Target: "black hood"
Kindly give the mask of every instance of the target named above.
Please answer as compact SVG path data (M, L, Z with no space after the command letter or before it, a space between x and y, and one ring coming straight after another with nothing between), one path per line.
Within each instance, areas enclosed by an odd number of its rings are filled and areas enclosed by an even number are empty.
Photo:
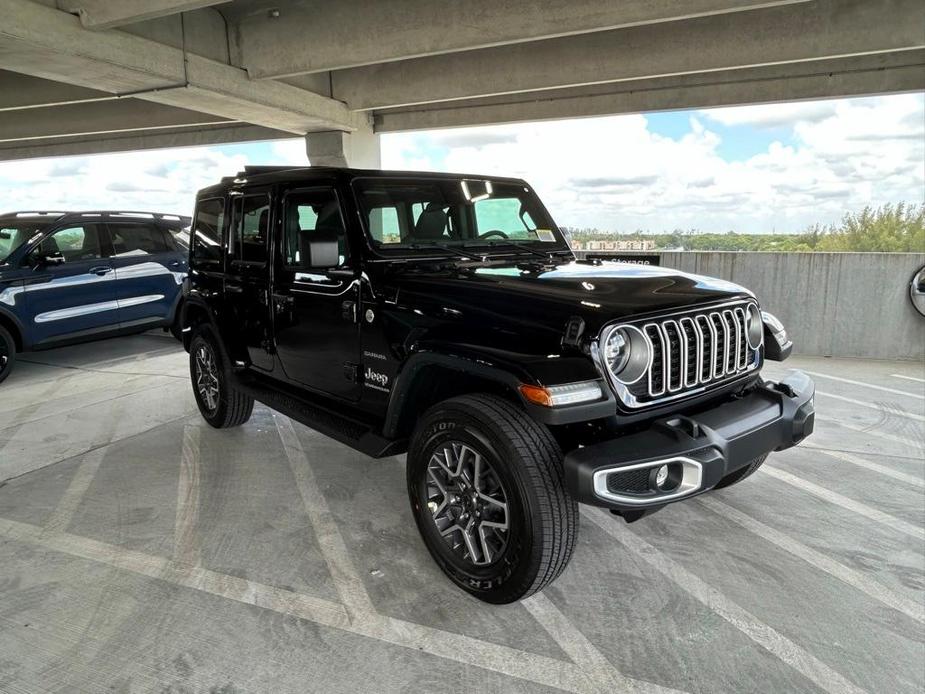
M727 281L690 274L668 268L613 262L594 263L570 261L550 267L522 263L498 264L482 267L465 267L464 263L454 268L428 271L422 269L408 270L393 278L394 285L402 299L400 303L412 306L420 302L473 319L483 317L492 321L560 331L571 316L581 316L593 333L611 321L752 296L745 288Z

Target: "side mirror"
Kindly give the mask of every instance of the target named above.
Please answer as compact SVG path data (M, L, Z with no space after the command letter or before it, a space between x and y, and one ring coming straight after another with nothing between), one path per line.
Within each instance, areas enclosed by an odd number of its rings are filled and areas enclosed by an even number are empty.
M39 251L35 253L35 267L41 267L56 266L64 264L67 261L60 251L55 251L48 253L43 253Z
M336 233L316 230L312 231L302 230L299 235L300 265L306 269L327 269L339 266L340 260L338 238Z

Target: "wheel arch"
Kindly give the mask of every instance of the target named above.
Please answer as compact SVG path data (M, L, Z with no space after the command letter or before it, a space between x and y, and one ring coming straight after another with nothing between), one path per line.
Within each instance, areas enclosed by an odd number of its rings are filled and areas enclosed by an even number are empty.
M13 338L17 353L25 352L28 347L25 338L25 332L22 325L15 316L4 310L0 309L0 325L8 331Z

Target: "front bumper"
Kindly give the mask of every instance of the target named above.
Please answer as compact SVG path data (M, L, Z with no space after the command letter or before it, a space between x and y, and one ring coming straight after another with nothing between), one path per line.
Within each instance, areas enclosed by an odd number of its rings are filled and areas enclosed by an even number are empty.
M814 424L814 383L806 374L792 370L780 383L766 382L744 395L692 416L672 416L656 420L647 430L577 449L565 457L566 482L571 494L581 502L623 512L639 512L656 509L668 503L685 499L711 489L726 476L769 452L790 448L812 433ZM659 487L655 474L663 466L670 473L663 487Z

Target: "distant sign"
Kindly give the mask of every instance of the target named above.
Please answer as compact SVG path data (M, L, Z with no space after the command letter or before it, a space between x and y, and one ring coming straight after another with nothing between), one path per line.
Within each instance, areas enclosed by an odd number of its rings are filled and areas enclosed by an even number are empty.
M627 254L605 253L588 253L587 258L613 261L625 263L656 266L660 265L660 255L656 254Z

